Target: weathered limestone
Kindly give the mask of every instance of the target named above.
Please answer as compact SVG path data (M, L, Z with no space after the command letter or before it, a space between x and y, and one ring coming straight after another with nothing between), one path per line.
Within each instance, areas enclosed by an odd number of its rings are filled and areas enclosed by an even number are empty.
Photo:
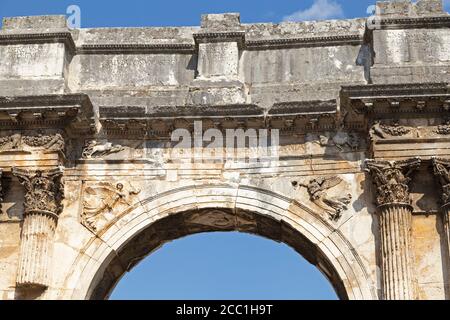
M288 244L324 273L341 299L450 299L449 199L450 123L447 115L450 108L449 15L443 11L441 0L424 0L413 3L409 1L379 2L375 21L381 24L374 29L366 28L366 19L270 24L242 24L237 13L203 15L200 27L67 29L63 16L6 18L0 31L0 299L106 299L122 275L164 243L198 232L235 231L252 233Z
M411 218L412 211L409 187L412 172L421 164L419 159L394 162L383 162L367 161L367 166L370 173L376 186L376 202L378 206L380 221L380 229L382 264L383 286L383 299L390 300L410 300L415 298L415 293L413 281L413 264L410 250L411 246Z
M38 170L34 172L26 171L14 168L13 173L19 180L26 190L24 208L24 221L22 229L20 255L20 260L18 266L17 285L23 287L40 287L47 288L50 283L50 275L52 256L53 239L58 217L63 209L61 202L64 197L64 192L63 185L61 180L63 173L59 168L51 171L42 171Z
M450 171L449 173L450 165L450 159L445 159L433 158L433 172L441 188L441 205L442 203L441 211L443 222L444 227L446 244L448 252L448 258L450 258Z

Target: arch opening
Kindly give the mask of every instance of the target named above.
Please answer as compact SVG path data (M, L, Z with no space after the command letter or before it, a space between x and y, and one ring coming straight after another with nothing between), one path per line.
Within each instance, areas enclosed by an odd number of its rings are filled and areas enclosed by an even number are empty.
M165 243L188 235L206 232L227 231L234 231L258 235L288 245L321 271L330 282L340 299L376 299L375 288L357 252L339 230L330 225L322 216L296 201L270 191L252 187L242 186L238 188L227 185L186 186L158 194L141 201L121 214L106 228L89 241L81 251L64 282L65 292L59 294L58 298L84 299L106 299L125 272L129 271L143 259Z
M340 299L348 299L344 285L331 264L328 263L316 246L311 245L308 240L286 223L277 221L270 217L263 216L249 212L242 212L237 216L230 210L204 209L202 210L181 212L164 218L156 222L133 238L117 253L117 257L110 263L103 273L103 275L92 291L91 299L103 299L108 298L123 275L128 272L149 255L168 242L195 234L211 232L229 232L236 231L261 236L279 242L283 242L292 248L309 262L319 268L332 285ZM116 272L121 269L125 272Z
M144 259L121 279L108 299L117 300L221 300L333 300L339 299L327 278L314 266L309 263L289 246L252 234L237 232L210 232L191 235L165 244Z

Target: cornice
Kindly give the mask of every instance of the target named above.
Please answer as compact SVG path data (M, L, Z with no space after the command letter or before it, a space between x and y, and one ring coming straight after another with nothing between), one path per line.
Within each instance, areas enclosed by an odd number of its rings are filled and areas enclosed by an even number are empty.
M394 29L429 28L427 29L436 28L448 28L450 25L450 15L444 15L440 16L419 17L397 18L381 18L381 23L380 29Z
M253 40L246 40L246 49L251 50L276 49L290 48L307 47L322 46L355 45L359 45L363 43L363 35L359 34L349 34L345 35L340 35L330 36L316 37L294 38L269 39Z
M165 44L96 44L82 45L76 48L76 54L144 54L167 53L192 54L194 53L196 49L194 44L170 43Z
M55 128L68 129L77 134L91 134L94 124L94 115L93 106L88 96L84 94L64 94L60 95L23 96L13 97L0 97L0 128L5 129L38 129Z
M341 111L343 115L343 123L345 127L352 128L358 128L367 132L369 126L375 121L385 119L418 118L425 118L436 117L444 119L450 116L450 88L447 83L410 83L408 84L368 85L348 86L343 86L340 95Z
M165 137L177 128L193 130L195 121L202 121L205 129L214 128L221 130L228 129L278 129L283 132L292 132L301 133L334 130L337 126L337 104L335 99L327 101L289 102L275 104L271 109L267 111L257 105L249 104L222 106L211 106L207 107L201 106L181 107L172 106L147 109L143 106L99 107L100 123L109 135L118 136L138 136L142 137L159 135Z
M0 33L0 45L30 44L49 43L64 43L67 47L71 53L75 53L76 47L72 37L72 33L68 32L60 32L38 33L15 33L17 34Z

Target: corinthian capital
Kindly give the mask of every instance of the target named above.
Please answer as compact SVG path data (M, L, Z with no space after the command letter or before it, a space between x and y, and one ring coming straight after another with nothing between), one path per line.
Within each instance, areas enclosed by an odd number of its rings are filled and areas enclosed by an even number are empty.
M442 193L441 198L444 206L450 203L450 160L446 159L434 158L432 160L433 168L433 172L439 183L442 189Z
M24 208L25 206L25 214L36 213L48 214L52 216L55 216L61 213L63 209L62 200L64 197L64 187L62 181L62 176L63 172L60 168L44 171L40 170L32 171L13 168L13 174L18 177L20 182L26 189Z
M395 203L406 204L410 204L411 202L408 183L410 183L412 173L420 166L421 160L418 158L415 158L402 161L384 161L366 160L367 171L371 174L374 183L377 189L376 202L378 206Z

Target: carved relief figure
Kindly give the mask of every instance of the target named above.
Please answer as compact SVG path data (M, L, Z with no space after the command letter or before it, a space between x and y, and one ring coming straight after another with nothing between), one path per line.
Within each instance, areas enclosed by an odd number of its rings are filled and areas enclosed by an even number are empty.
M0 151L20 150L35 149L42 149L46 151L59 151L63 152L65 148L65 143L64 139L61 134L57 133L58 134L48 135L39 134L35 135L29 135L15 134L8 136L0 138Z
M16 168L13 168L13 174L18 177L19 181L26 189L24 206L25 208L25 213L36 212L47 212L58 215L62 212L63 208L62 201L64 198L64 186L62 180L63 171L60 168L47 171L43 171L39 170L35 171L24 170Z
M348 147L352 150L358 150L360 143L359 138L356 134L352 133L339 132L334 135L330 137L326 135L319 135L319 142L320 146L325 147L334 146L340 151L344 151L344 147Z
M97 158L114 153L116 153L124 150L125 148L120 145L113 145L112 143L108 142L99 142L95 140L89 140L91 141L87 141L83 149L82 154L82 158L85 159Z
M329 196L327 193L328 190L339 185L343 180L335 175L331 177L321 177L312 179L307 183L300 183L300 185L306 188L310 196L311 201L317 205L325 210L329 215L331 220L337 221L341 216L343 211L348 209L347 205L350 204L352 198L351 194L347 194L343 196Z
M98 228L99 220L103 219L102 215L110 214L115 215L115 209L121 205L125 205L127 207L132 205L131 198L135 195L139 194L141 190L136 190L134 189L126 191L122 183L117 183L115 187L109 183L103 183L91 186L87 186L84 190L83 209L81 216L81 223L89 229L95 232Z
M381 205L393 203L403 203L410 204L411 201L409 195L409 188L408 184L410 183L412 173L419 167L421 162L418 158L401 161L382 161L366 160L367 171L373 176L373 181L377 188L377 196L376 201L378 205Z

